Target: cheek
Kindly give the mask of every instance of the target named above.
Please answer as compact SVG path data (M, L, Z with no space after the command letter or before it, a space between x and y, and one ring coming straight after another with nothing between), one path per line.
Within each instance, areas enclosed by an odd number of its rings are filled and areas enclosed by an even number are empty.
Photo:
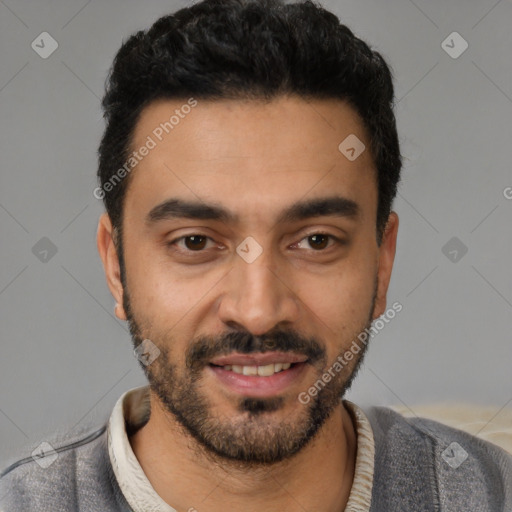
M334 336L343 342L351 338L366 326L370 316L372 303L374 297L377 266L369 259L353 257L353 263L347 261L332 272L320 279L316 276L302 277L302 291L300 296L317 319L321 321L326 340Z
M172 316L180 314L179 307L185 307L184 301L180 301L180 295L183 296L183 289L173 278L173 274L166 270L162 256L153 250L148 249L141 244L131 244L125 251L125 259L128 291L130 295L131 306L136 319L145 319L145 324L151 323L157 327L161 325L159 321L161 317L167 317L167 325L172 325Z
M172 266L166 256L155 252L151 257L149 249L143 250L134 248L126 263L128 290L130 294L131 308L134 316L140 325L144 327L148 336L157 339L172 341L173 345L190 336L194 336L194 327L198 322L198 318L204 315L210 300L209 290L213 289L215 284L223 276L217 272L187 276L178 268Z
M152 328L161 332L170 329L184 319L199 299L189 285L184 284L181 280L172 275L161 274L147 270L131 281L129 290L134 313L145 319Z
M370 276L360 277L348 272L344 276L333 276L327 281L318 286L316 293L309 294L308 301L310 306L327 324L333 331L338 331L340 326L359 326L362 321L366 321L372 301L374 289L374 280L373 276L369 279Z

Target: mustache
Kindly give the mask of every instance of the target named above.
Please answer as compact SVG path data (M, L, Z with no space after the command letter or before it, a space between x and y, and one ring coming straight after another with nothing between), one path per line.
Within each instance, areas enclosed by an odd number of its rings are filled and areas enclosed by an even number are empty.
M209 364L209 361L215 357L227 355L233 352L248 354L263 353L273 351L292 352L306 356L309 363L314 364L320 361L325 362L326 358L326 352L322 345L313 337L309 338L305 337L293 330L277 331L261 336L255 336L248 332L230 332L218 337L203 336L199 338L187 349L185 358L186 366L192 370L198 370Z

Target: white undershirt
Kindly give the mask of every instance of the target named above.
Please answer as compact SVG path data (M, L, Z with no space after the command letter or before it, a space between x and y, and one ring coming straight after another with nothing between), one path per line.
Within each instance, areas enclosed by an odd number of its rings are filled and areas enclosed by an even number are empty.
M129 423L131 428L139 428L148 420L150 411L149 392L149 386L143 386L126 391L118 400L113 410L108 423L107 434L109 455L117 481L126 500L134 512L176 512L176 510L166 503L156 492L147 478L132 449L126 429L126 424ZM357 449L354 478L348 501L344 512L369 512L370 508L374 467L374 442L373 433L369 422L362 409L348 400L342 401L356 419L355 424L357 435Z

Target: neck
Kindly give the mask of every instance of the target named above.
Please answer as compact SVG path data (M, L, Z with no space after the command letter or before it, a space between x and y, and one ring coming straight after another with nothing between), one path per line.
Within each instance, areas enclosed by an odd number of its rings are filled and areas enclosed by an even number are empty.
M190 436L160 404L157 398L151 392L151 415L149 421L130 438L133 451L152 486L162 499L177 510L206 510L210 512L225 511L227 502L231 509L250 512L263 510L272 511L286 511L322 510L328 512L340 512L345 508L353 481L356 455L356 434L351 416L342 403L336 408L316 435L302 450L289 459L275 464L256 467L249 467L204 454L197 441Z

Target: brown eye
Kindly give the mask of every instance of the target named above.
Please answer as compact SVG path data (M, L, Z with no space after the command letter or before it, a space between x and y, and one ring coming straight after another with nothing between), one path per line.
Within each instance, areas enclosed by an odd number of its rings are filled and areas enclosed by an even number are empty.
M193 236L189 236L183 237L183 238L185 245L186 248L193 251L197 250L201 250L204 249L205 245L206 245L207 237L199 235L191 235Z
M293 244L294 248L305 249L311 251L318 252L322 252L329 249L335 245L344 245L343 241L331 234L318 232L317 233L313 233L308 235L303 238L297 243Z
M306 238L308 238L308 244L315 249L325 249L328 245L328 240L330 237L329 235L321 234L315 234L310 236Z
M182 236L173 240L166 245L170 248L177 251L183 254L206 252L205 250L211 247L211 245L214 241L209 237L204 235L196 234L191 235Z

